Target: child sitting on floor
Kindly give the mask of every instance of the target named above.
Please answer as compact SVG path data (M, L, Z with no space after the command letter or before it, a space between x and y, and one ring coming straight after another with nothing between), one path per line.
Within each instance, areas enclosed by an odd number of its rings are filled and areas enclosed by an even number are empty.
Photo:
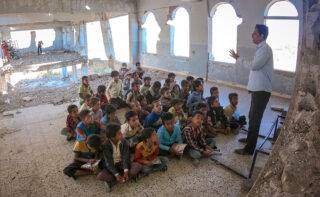
M125 78L127 71L127 69L125 68L121 68L119 72L120 74L119 75L119 79L123 81Z
M66 120L66 128L64 128L61 130L61 134L67 136L67 141L70 141L71 139L76 137L76 133L75 128L76 130L77 125L80 121L78 109L79 108L75 105L69 105L67 109L68 113L69 113Z
M104 112L105 108L105 106L109 104L109 102L105 93L106 93L106 86L102 85L99 85L97 89L97 94L93 96L100 99L100 107L103 112Z
M185 124L187 120L187 116L184 112L182 108L182 103L180 99L174 99L172 102L172 106L169 110L168 112L172 113L174 118L174 123L177 124L175 123L179 122L180 126L185 126Z
M98 155L101 150L101 146L102 142L99 136L93 134L88 137L85 141L81 141L81 142L77 141L73 149L74 154L74 159L73 163L70 164L63 170L64 174L76 180L78 176L94 174L94 173L97 169L94 165L90 168L84 168L83 165L87 163L93 164L96 163Z
M152 105L148 105L145 96L141 95L140 94L137 98L138 103L139 102L142 109L148 111L150 114L152 110Z
M218 98L219 101L219 91L218 87L211 87L210 90L210 97L211 97L215 96L214 97ZM208 100L209 98L209 97L207 98Z
M191 92L192 93L194 91L193 86L194 77L190 76L187 76L186 80L188 81L189 89Z
M90 115L90 110L84 109L86 110L82 110L79 115L81 120L80 124L79 122L76 129L77 135L76 139L78 142L83 141L89 136L93 134L99 134L99 131L102 130L106 131L106 127L98 122L99 121L93 121L93 118L91 114Z
M139 88L140 90L139 84L137 82L133 82L131 85L131 89L127 90L127 93L126 91L124 99L127 105L130 105L131 102L136 101L138 96L140 95Z
M163 108L163 111L166 112L170 109L172 101L171 95L169 89L166 87L165 87L161 89L161 95L162 95L160 99L161 104Z
M100 122L101 124L106 126L112 123L114 124L118 124L121 125L121 124L117 116L116 115L116 110L117 110L113 105L109 104L110 105L107 105L105 110L106 112L106 113L103 118L102 118ZM100 134L103 134L104 132L104 130L100 130Z
M90 103L91 108L90 111L91 109L91 114L93 118L94 122L95 121L101 122L100 121L103 116L103 113L100 107L100 100L97 98L91 98Z
M203 86L201 81L200 80L196 80L193 82L193 86L194 90L189 97L187 102L187 106L189 111L189 115L191 115L195 108L195 105L200 102L203 102L201 96L202 96L201 94L203 90Z
M175 74L171 72L172 73L168 73L168 79L170 79L170 84L169 86L170 92L173 88L175 84L176 86L176 82L175 79L176 75Z
M127 73L124 78L123 81L123 90L126 91L130 88L130 85L133 80L132 79L132 73Z
M181 81L181 85L182 89L181 87L180 98L181 96L183 106L182 107L184 111L184 112L188 112L187 107L187 102L189 95L190 90L189 89L189 85L187 80L183 80Z
M228 118L230 122L230 128L236 132L234 133L238 133L239 129L245 125L246 124L246 120L245 116L235 117L235 115L234 115L237 109L238 99L238 94L236 93L231 93L229 94L229 98L230 104L226 107L224 109L224 113Z
M173 99L181 99L180 91L181 93L180 86L177 84L175 84L172 89L171 91L171 95Z
M134 148L140 141L141 131L142 133L143 127L139 121L137 112L132 110L125 112L125 118L126 122L125 123L121 125L121 131L123 135L129 142L130 148Z
M215 138L217 135L217 131L212 125L211 121L211 117L208 117L207 115L207 111L208 109L207 104L203 103L198 103L195 108L195 110L197 110L201 111L204 115L203 123L202 124L203 130L205 133L206 134L206 138Z
M168 156L168 155L175 156L182 156L183 152L179 152L175 149L173 145L176 144L183 144L180 127L174 124L174 117L172 113L168 112L163 114L161 118L164 125L160 127L157 133L159 138L159 146L160 148L159 155Z
M86 94L84 98L84 101L79 110L80 112L85 109L90 109L90 101L92 96L90 95L92 94Z
M143 141L139 143L136 147L136 149L134 157L134 161L139 163L142 164L142 173L147 174L149 174L154 171L167 171L167 166L166 164L168 160L168 157L158 156L159 152L159 145L158 138L156 132L153 128L146 128L142 131L142 135L141 137Z
M165 87L169 89L170 91L170 87L171 81L169 78L165 80L163 87Z
M231 130L228 118L226 116L223 109L220 105L219 99L214 96L209 98L208 99L208 103L209 109L207 114L210 118L213 126L217 131L218 132L225 134L229 134Z
M199 159L202 157L210 157L213 152L213 149L215 145L215 139L209 138L205 139L205 134L201 126L204 118L204 114L200 111L194 111L192 114L192 119L190 124L183 129L182 133L183 141L187 143L188 147L188 152L189 156L193 159L193 165L197 167L198 167L199 163Z
M83 76L82 79L82 83L79 88L79 93L80 105L82 105L83 104L85 95L89 94L92 95L93 93L93 92L89 84L88 80L88 76Z
M152 127L153 128L157 131L161 126L162 125L161 116L163 112L162 111L162 106L160 101L159 100L152 102L153 109L152 107L152 111L146 118L146 128Z
M111 104L115 105L117 109L124 107L126 107L126 105L124 101L123 102L124 91L123 93L122 83L120 79L119 78L119 73L116 71L112 71L111 73L111 77L113 78L109 83L106 91L107 95L108 98Z
M140 79L142 79L143 75L145 72L142 68L140 62L136 62L136 72L137 72Z
M149 77L145 77L144 79L144 83L142 87L140 92L141 92L142 95L146 96L149 89L150 89L151 85L150 81L151 83L151 78Z
M140 124L144 127L145 125L145 120L146 118L149 114L149 112L145 110L142 109L140 103L137 101L135 101L130 104L132 110L137 112Z
M146 99L148 104L150 104L154 101L158 100L161 96L160 92L161 84L159 81L155 81L152 86L152 88L151 86L147 92Z
M139 76L137 72L134 72L132 76L133 76L133 82L135 82L139 84L140 85L144 84L143 83L141 79L140 80Z
M110 187L117 183L124 183L133 178L141 171L142 165L136 162L131 162L130 159L129 143L126 139L122 137L122 134L119 125L111 124L107 126L108 138L102 146L103 153L103 157L101 162L103 170L98 174L97 179L105 182L106 191L110 193Z

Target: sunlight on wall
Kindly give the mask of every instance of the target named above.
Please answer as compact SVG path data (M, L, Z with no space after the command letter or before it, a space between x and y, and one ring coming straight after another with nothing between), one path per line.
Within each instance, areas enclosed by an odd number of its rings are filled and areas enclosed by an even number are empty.
M29 48L31 43L31 31L35 31L36 33L36 39L35 37L36 47L38 42L39 41L43 40L43 48L51 47L52 46L55 39L55 31L52 29L40 29L38 30L18 31L11 32L11 38L13 42L17 43L17 48L20 49Z
M186 9L182 8L178 8L176 11L174 19L167 22L167 24L171 25L174 29L173 36L173 40L171 44L173 44L173 55L178 56L189 57L190 41L190 36L189 38L190 33L189 26L189 15Z
M17 43L17 49L21 49L30 47L31 41L31 34L30 32L32 31L16 31L9 33L11 34L11 38L13 42Z
M88 58L91 59L97 58L102 60L106 60L108 59L106 55L105 50L102 33L100 22L101 21L96 21L94 22L86 23L87 39L88 54Z
M129 54L129 20L128 15L124 16L123 16L110 19L110 24L112 36L114 50L115 52L115 59L122 62L128 62L130 61Z
M149 13L146 18L145 22L142 26L142 28L145 28L146 32L146 39L145 37L146 43L146 52L149 53L157 53L157 43L160 39L159 40L159 35L161 31L161 29L157 22L153 13Z
M298 15L296 8L289 2L285 1L281 1L273 4L268 11L268 15L266 17L266 24L269 28L269 35L267 39L267 42L271 47L273 51L274 61L274 68L280 70L292 72L295 72L296 68L297 57L299 36L299 19L292 20L294 19L268 19L268 16L274 16L289 17L287 18L293 17L297 17Z
M231 63L235 63L235 60L229 56L229 50L233 48L236 52L237 46L237 27L243 20L237 17L236 13L233 7L229 4L224 3L220 5L213 10L214 13L212 19L212 47L212 57L214 61L224 62Z

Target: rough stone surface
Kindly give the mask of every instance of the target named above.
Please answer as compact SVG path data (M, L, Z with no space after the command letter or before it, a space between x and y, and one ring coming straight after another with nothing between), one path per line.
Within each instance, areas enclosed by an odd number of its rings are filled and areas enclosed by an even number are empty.
M304 0L304 12L303 39L301 45L300 61L297 68L297 77L295 87L295 91L283 129L264 168L260 174L253 188L252 188L247 196L319 196L320 192L320 129L319 125L320 115L320 105L319 101L320 89L320 62L318 58L320 51L319 31L320 11L319 7L320 1L316 0L309 1Z

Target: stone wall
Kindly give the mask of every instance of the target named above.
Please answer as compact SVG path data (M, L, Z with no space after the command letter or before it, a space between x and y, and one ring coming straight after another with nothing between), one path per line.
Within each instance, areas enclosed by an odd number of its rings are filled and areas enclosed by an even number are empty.
M320 115L320 43L320 0L303 0L303 37L297 71L297 78L295 86L293 98L291 102L289 111L283 128L280 135L266 164L248 195L249 197L264 196L319 196L320 192L320 129L319 125Z

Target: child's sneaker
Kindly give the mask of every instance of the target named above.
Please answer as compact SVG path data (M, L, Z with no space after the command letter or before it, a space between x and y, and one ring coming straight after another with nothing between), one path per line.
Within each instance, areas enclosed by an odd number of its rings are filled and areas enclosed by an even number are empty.
M193 161L192 162L195 167L198 167L200 162L199 163L199 159L193 159Z

